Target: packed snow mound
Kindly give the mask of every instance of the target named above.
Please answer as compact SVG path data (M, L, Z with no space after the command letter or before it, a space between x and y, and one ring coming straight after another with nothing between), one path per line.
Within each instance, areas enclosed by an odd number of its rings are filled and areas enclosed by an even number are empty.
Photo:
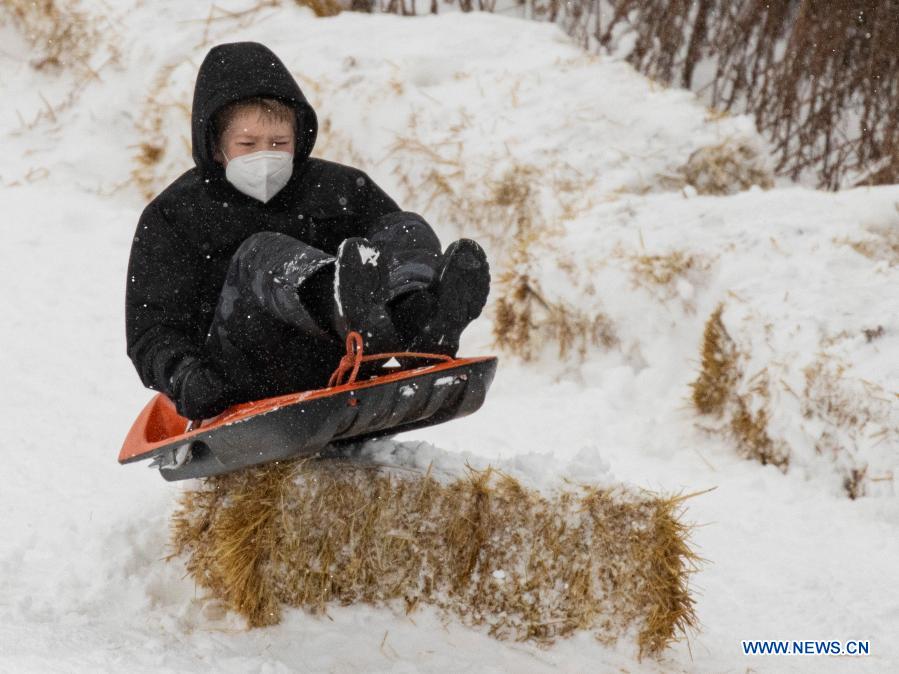
M548 359L558 355L560 323L601 324L606 338L595 346L608 354L589 358L608 364L622 361L634 367L668 370L675 376L668 394L692 402L702 427L724 434L742 455L822 479L832 490L850 495L895 493L894 475L899 471L899 390L899 364L895 356L899 347L899 259L891 246L899 232L899 190L891 187L826 194L798 188L748 192L725 199L677 194L622 198L564 225L559 235L532 243L511 279L512 300L500 299L508 313L529 311L528 332L520 341ZM707 325L721 306L721 344L708 344ZM718 385L728 389L718 405L702 404L703 388ZM732 361L725 370L710 372L709 357ZM570 329L583 335L588 332L577 324Z
M539 173L539 190L545 217L564 217L564 208L582 208L620 193L642 193L681 188L691 182L699 189L716 193L772 183L764 146L748 117L717 115L703 108L691 93L656 85L624 63L589 55L571 43L556 25L485 15L450 14L397 22L391 16L347 14L318 24L317 29L298 42L288 21L265 40L297 77L319 117L320 135L313 155L371 167L378 180L447 225L503 236L481 213L461 211L458 203L489 199L489 188L512 170L526 165ZM206 46L176 51L158 67L153 89L141 112L144 157L154 158L138 175L141 186L149 196L163 188L172 176L190 167L188 114L197 64L205 54ZM411 35L431 31L448 34L436 53L424 55ZM371 33L379 35L377 48L372 49ZM568 194L565 201L557 199L559 190ZM575 99L559 92L576 93Z

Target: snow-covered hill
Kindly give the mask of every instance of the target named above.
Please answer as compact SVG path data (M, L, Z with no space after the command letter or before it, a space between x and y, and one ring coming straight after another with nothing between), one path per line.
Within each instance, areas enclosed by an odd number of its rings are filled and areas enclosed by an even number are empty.
M748 119L711 114L685 92L661 89L624 64L582 54L556 27L477 13L412 19L347 14L322 20L291 2L241 15L253 2L216 2L235 16L201 3L82 0L97 47L61 69L33 67L35 50L12 22L0 25L0 93L0 261L5 283L0 299L2 478L0 506L0 671L550 671L873 671L899 667L899 594L892 581L899 552L899 511L893 474L899 466L898 186L829 194L783 185L771 190L765 150ZM488 243L498 282L489 313L464 336L464 353L494 351L493 323L503 302L522 311L518 296L534 304L527 330L506 320L498 336L528 362L506 350L491 396L481 411L468 419L398 438L421 456L445 465L498 463L539 486L561 480L618 481L667 492L713 490L687 502L697 552L709 561L693 581L702 630L655 662L636 662L626 645L611 650L583 635L548 648L502 643L422 610L410 619L367 607L334 607L326 619L292 611L280 626L246 632L239 620L197 594L178 560L165 562L168 515L181 488L148 471L114 462L121 438L150 393L141 389L123 348L125 267L134 226L147 198L189 165L189 103L195 69L211 44L242 39L265 41L291 68L318 111L322 130L315 155L361 166L406 208L423 213L446 241L465 233ZM872 655L858 660L742 656L740 639L871 639ZM699 415L690 398L701 371L706 329L719 306L728 383L718 414ZM761 446L775 453L785 470L742 457ZM844 481L856 470L864 498L848 499ZM738 419L754 430L758 446L740 436Z

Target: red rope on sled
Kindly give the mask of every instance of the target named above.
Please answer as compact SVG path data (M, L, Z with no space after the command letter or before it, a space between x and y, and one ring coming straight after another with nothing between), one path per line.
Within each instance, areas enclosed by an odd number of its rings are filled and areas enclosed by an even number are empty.
M346 343L347 352L341 359L338 366L329 379L328 387L331 387L355 383L362 363L393 358L415 358L437 360L448 362L454 360L449 355L413 352L398 352L363 355L363 341L361 336L358 332L352 331L347 334ZM350 376L345 379L348 372Z

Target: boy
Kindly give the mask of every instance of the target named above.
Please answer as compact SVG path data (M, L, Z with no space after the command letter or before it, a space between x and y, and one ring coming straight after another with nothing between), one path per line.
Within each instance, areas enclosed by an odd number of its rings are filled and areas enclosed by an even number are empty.
M286 67L269 49L257 42L216 45L205 57L196 79L192 111L192 148L195 164L147 205L138 224L130 255L126 301L127 350L144 384L171 397L180 415L190 419L210 418L232 404L323 386L343 352L347 332L360 332L367 352L418 351L455 355L462 330L481 313L489 291L489 268L483 249L466 238L450 245L444 254L433 230L419 215L402 210L360 169L310 157L317 133L317 116Z

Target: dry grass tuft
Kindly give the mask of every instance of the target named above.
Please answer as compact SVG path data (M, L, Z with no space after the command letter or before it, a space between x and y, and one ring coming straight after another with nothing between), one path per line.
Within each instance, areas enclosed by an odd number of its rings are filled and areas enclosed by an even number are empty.
M157 167L165 156L167 142L152 141L148 140L137 145L137 151L134 157L135 166L131 171L131 179L146 199L151 199L156 195ZM157 117L156 127L161 125L161 118Z
M801 367L802 386L792 388L781 364L773 363L747 378L743 364L749 361L748 354L741 353L722 322L723 306L719 306L710 317L705 327L700 374L692 384L692 403L699 413L717 418L722 422L711 429L732 440L741 456L787 471L794 451L803 452L803 441L791 448L784 439L784 434L771 433L772 398L780 389L799 402L799 412L793 420L811 440L808 446L817 455L832 462L848 496L853 499L865 495L876 483L885 482L888 489L894 480L890 452L877 447L890 448L899 443L899 406L896 402L898 395L876 383L855 375L849 362L826 351L844 340L856 341L862 334L868 343L881 338L887 333L881 325L858 332L844 331L821 340L821 348L810 363Z
M308 7L313 10L317 17L326 17L335 16L341 12L342 8L340 4L337 0L295 0L297 5Z
M27 38L34 50L31 66L38 70L49 70L67 67L89 67L88 62L99 36L96 27L86 14L76 8L76 3L62 0L3 0L0 4L0 15L5 15Z
M721 318L725 306L721 303L712 313L705 326L701 357L701 368L699 376L691 385L693 405L702 414L710 414L721 415L734 389L739 373L737 366L737 349L726 329Z
M489 243L494 254L506 254L522 239L550 238L557 230L559 220L572 219L589 208L597 179L596 175L585 175L575 167L561 161L538 166L518 159L508 149L502 156L484 156L475 162L466 159L464 134L474 121L465 110L458 112L458 123L447 123L445 138L423 142L417 134L418 121L415 113L410 117L408 134L397 139L390 148L390 154L398 155L395 174L406 192L406 198L422 212L431 213L462 231L475 233ZM421 176L413 176L408 168L422 165L422 161L428 167ZM498 176L497 165L506 167Z
M862 333L865 337L867 343L870 343L877 339L879 339L883 337L885 333L885 328L881 325L879 325L875 328L866 328L862 330Z
M670 253L649 255L639 255L633 256L634 270L635 277L638 282L659 286L670 286L679 279L687 277L690 273L704 267L703 263L698 255L683 252L678 249Z
M893 266L899 265L899 225L868 228L873 238L856 241L844 240L840 242L847 244L860 254L874 261L884 261ZM896 209L899 211L899 204Z
M143 112L137 123L139 133L144 140L135 146L134 167L131 172L131 179L133 183L147 199L152 199L160 187L170 179L168 162L182 160L182 171L191 164L191 151L189 134L191 113L189 104L179 100L170 93L172 75L180 64L169 64L162 67L157 74L145 100ZM182 122L181 129L185 131L177 137L180 141L177 148L171 148L171 134L166 133L166 118L170 109L176 109Z
M891 446L899 441L895 397L882 387L870 381L852 376L847 372L848 366L837 358L827 357L822 354L814 362L803 369L805 383L802 393L802 413L805 418L815 418L822 430L816 442L816 451L834 460L840 465L845 492L853 499L865 495L871 482L892 481L892 474L879 475L868 466L859 453L859 447L870 446L872 438ZM882 326L880 332L872 331L878 337L883 334Z
M493 329L495 344L513 353L524 361L534 361L547 343L556 345L559 358L564 359L572 355L583 360L591 347L611 348L619 343L611 320L602 312L588 313L562 300L550 301L541 288L538 278L540 270L555 255L550 242L559 231L544 221L537 199L540 172L535 166L515 164L498 181L488 181L489 197L485 199L482 210L506 224L508 267L499 277ZM571 209L570 203L562 206L563 213ZM556 259L555 263L561 267L564 261Z
M82 11L74 0L0 0L0 24L9 23L26 39L31 48L30 64L35 70L56 76L66 73L72 75L73 84L66 94L52 102L38 91L44 105L31 119L24 119L20 113L20 127L14 134L32 130L43 122L58 124L60 114L75 103L84 89L92 82L101 80L101 72L109 66L121 62L115 27L104 17Z
M572 355L584 360L590 348L601 347L609 350L619 343L611 318L600 312L591 315L577 308L562 302L549 302L544 296L537 281L526 271L515 270L500 278L501 293L497 301L493 327L494 338L497 344L510 351L526 362L534 360L546 344L557 344L559 357L564 359Z
M539 174L537 168L531 165L516 164L504 174L500 180L489 182L491 196L485 201L488 205L505 208L510 207L515 208L519 218L530 217L530 214L521 212L524 207L532 205L535 189L533 184L535 177Z
M660 254L625 254L615 251L619 255L623 255L630 261L632 280L635 286L644 288L664 302L680 297L685 310L692 313L695 309L692 299L692 285L702 282L711 265L711 260L703 255L677 250L669 252ZM689 281L682 287L679 281Z
M866 494L865 486L867 471L867 466L860 468L854 468L850 470L843 480L843 487L850 499L854 500Z
M396 174L400 183L407 190L407 198L420 206L419 210L426 212L437 212L446 223L454 225L461 231L472 232L489 241L495 251L508 251L510 243L525 237L531 237L547 225L536 200L541 172L533 165L515 162L497 179L487 170L482 174L476 174L468 163L463 162L463 143L453 134L444 141L426 144L414 136L415 118L410 122L412 135L397 139L390 148L390 153L424 159L428 166L421 180L416 182L405 170L406 162L397 162Z
M580 486L564 490L549 498L490 468L446 483L416 472L398 474L376 466L331 459L282 463L205 480L199 489L185 493L173 521L174 555L187 554L187 568L198 584L246 617L251 627L277 623L281 604L323 612L329 602L389 605L408 613L425 603L453 613L465 624L485 627L496 638L534 641L547 644L581 629L608 643L635 627L640 655L655 656L697 623L687 581L700 561L688 545L689 527L681 521L685 499Z
M731 418L731 429L741 452L744 456L757 460L763 465L773 465L785 471L789 464L789 453L781 443L776 443L772 440L767 431L768 413L764 407L754 412L750 408L747 399L741 396L735 396L735 409Z
M746 190L755 185L767 189L773 187L773 173L759 151L744 142L726 141L718 145L701 148L692 153L687 162L678 172L686 184L692 185L699 194L712 195L729 195Z
M767 431L768 413L765 407L769 396L767 378L763 375L754 377L752 388L747 392L738 392L737 385L745 377L739 364L740 353L722 321L723 303L715 309L706 323L701 354L701 368L698 378L691 384L693 405L699 413L729 420L724 430L736 443L739 452L745 457L757 460L764 465L771 464L785 471L789 464L789 450L783 444L772 440ZM751 399L762 400L763 406L754 410Z

